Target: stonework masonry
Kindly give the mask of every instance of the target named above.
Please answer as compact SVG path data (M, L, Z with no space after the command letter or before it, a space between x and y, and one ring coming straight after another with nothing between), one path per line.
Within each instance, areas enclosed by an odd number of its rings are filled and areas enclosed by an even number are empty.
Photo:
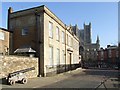
M90 22L87 26L84 22L84 29L79 29L77 25L73 26L72 27L73 30L75 34L79 39L80 41L79 46L79 50L81 57L82 55L82 60L85 61L91 61L89 60L96 61L97 59L97 51L98 51L100 47L100 43L99 36L97 36L97 39L95 43L90 42L92 41L91 36L91 24Z
M0 68L1 70L0 71L3 71L1 72L0 73L0 78L4 78L5 77L10 73L21 70L33 67L35 67L35 70L30 71L25 73L28 79L29 78L37 77L38 73L38 58L27 57L19 56L13 56L12 55L8 56L0 57L1 59L0 58L0 63L2 68Z
M10 54L14 53L15 50L21 47L29 46L30 47L36 51L36 55L35 56L39 58L38 62L39 72L38 70L40 76L46 76L51 72L57 72L58 70L63 68L63 70L67 71L67 66L71 68L68 69L72 68L72 64L74 67L74 65L79 64L79 40L76 36L72 31L70 26L68 26L65 24L53 13L45 6L44 5L42 6L36 7L28 9L15 12L8 12L9 30L13 32L11 36L9 37L11 38L10 42L10 46L11 50L10 49ZM59 30L57 33L57 28L59 28ZM59 38L59 40L57 40L57 35ZM23 35L23 31L25 31L24 33ZM12 10L7 10L10 11Z

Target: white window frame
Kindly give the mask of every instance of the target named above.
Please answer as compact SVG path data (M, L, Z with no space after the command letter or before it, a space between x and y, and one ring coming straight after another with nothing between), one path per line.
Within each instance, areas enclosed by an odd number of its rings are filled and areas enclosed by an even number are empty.
M68 46L72 47L72 39L69 35L68 38ZM75 45L76 45L76 44L75 43Z
M56 27L56 40L59 41L60 39L59 31L59 27Z
M53 47L51 46L49 46L49 65L52 66L53 66Z
M68 37L68 33L67 36L67 45L69 45Z
M53 23L49 21L49 37L52 38L53 38Z
M62 43L65 43L65 34L63 30L62 33Z
M57 48L56 55L57 53L56 58L57 65L60 65L60 49Z
M66 51L62 50L62 63L65 64L65 52Z

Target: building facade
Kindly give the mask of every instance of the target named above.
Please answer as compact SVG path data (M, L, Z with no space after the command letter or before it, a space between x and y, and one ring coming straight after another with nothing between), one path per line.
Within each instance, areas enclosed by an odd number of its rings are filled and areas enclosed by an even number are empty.
M0 28L0 54L4 55L8 55L9 53L9 35L11 33L7 31L9 30L2 28Z
M119 57L119 50L117 46L112 46L108 45L107 48L103 49L102 47L98 52L98 60L101 61L109 63L114 64L118 63Z
M64 71L67 71L72 69L76 67L74 66L79 63L79 40L73 32L70 26L65 25L60 19L45 6L43 4L43 6L32 8L15 12L13 12L12 8L9 8L8 12L8 26L10 31L13 31L13 34L10 36L11 40L10 44L11 49L10 53L12 54L16 49L23 47L30 47L34 50L36 51L36 56L39 57L39 76L45 76L53 74L60 73Z

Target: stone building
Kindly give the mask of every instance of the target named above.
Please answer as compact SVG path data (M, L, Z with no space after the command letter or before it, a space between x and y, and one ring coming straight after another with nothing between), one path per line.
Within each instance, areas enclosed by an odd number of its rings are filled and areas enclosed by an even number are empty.
M99 36L97 36L97 38L96 43L92 43L91 40L92 42L91 37L91 23L88 24L90 25L86 25L84 22L84 29L79 29L77 25L73 26L72 25L73 32L74 30L75 36L76 34L80 41L79 46L80 55L81 53L82 56L82 60L87 60L85 61L92 60L94 60L92 61L97 60L97 51L98 51L100 47L100 43Z
M2 28L0 28L0 54L5 55L7 54L8 56L9 52L9 36L10 32L6 29Z
M16 49L21 48L29 47L36 51L36 52L35 56L39 57L39 62L38 60L39 66L39 76L45 76L56 73L61 73L61 72L70 70L75 68L76 64L80 63L79 62L79 40L73 32L71 26L68 26L63 23L56 15L49 10L46 6L42 5L42 6L32 8L15 12L13 12L12 8L9 8L8 13L8 26L9 30L13 32L10 37L11 40L10 45L11 50L10 51L11 55Z

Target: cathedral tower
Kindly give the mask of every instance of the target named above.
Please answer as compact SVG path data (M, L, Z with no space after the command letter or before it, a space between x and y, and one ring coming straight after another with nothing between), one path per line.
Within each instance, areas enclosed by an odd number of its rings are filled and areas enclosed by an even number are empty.
M85 25L85 22L84 25L84 40L86 44L91 44L91 23L88 24L90 25Z

